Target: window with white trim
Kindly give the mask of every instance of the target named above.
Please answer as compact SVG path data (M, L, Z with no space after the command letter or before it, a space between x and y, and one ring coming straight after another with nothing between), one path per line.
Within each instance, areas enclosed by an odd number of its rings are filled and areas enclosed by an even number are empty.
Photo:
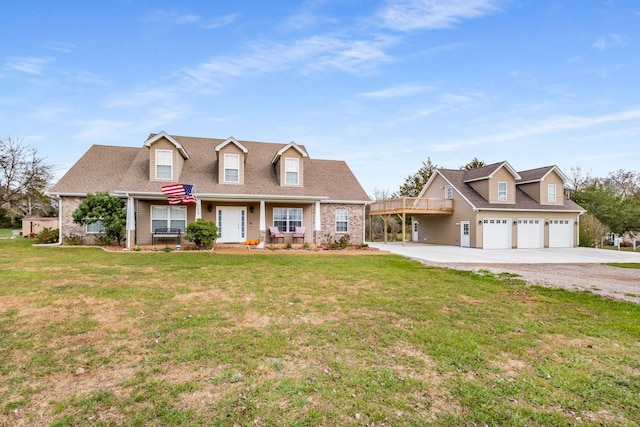
M239 183L239 168L240 156L237 154L224 154L224 181L228 182Z
M91 234L99 233L103 233L104 231L104 226L102 220L98 220L90 224L88 222L86 225L86 233Z
M348 209L336 209L335 214L335 227L336 233L348 233Z
M299 167L300 163L298 158L285 158L285 183L288 185L299 185Z
M453 199L453 187L449 185L445 187L445 198L448 199Z
M556 201L556 185L554 184L548 184L548 202L551 203L555 203Z
M186 228L187 218L187 206L151 206L151 232L159 228L177 228L184 232Z
M278 228L280 232L294 232L296 227L302 227L302 208L273 208L273 225Z
M173 151L169 150L163 150L159 149L155 151L156 173L156 179L164 179L171 180L173 176L172 174L173 160Z
M506 201L507 199L507 182L498 182L498 200L501 201Z

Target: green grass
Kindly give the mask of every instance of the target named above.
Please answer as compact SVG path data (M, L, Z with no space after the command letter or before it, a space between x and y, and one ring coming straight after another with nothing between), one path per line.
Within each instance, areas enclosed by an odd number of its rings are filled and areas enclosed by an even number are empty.
M32 247L27 239L0 240L0 425L104 426L351 425L450 425L635 425L640 418L640 306L581 293L527 286L516 277L433 268L395 255L358 255L268 252L236 255L207 252L149 252L109 253L93 248Z
M640 263L609 263L608 265L614 266L617 267L635 269L640 269Z
M13 229L0 228L0 238L7 238L12 236Z

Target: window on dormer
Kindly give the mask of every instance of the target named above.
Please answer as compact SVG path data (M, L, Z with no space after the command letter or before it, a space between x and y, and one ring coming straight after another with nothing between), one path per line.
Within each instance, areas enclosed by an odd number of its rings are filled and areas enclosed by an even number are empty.
M235 154L224 154L224 182L232 182L236 183L239 182L239 155Z
M295 158L285 158L285 183L289 185L299 185L299 159Z
M505 182L498 182L498 200L501 201L506 201L507 199L507 183Z
M155 153L156 169L156 179L165 179L170 180L172 179L173 153L171 150L162 150L158 149Z
M554 184L549 184L548 187L548 202L551 203L555 203L556 201L556 185Z

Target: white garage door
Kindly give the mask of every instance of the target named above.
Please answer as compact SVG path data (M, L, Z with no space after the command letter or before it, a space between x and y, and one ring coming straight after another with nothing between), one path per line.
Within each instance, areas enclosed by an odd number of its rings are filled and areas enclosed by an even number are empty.
M483 249L511 249L511 219L499 218L501 219L483 219Z
M517 219L517 248L543 248L544 244L544 222L540 219Z
M549 219L549 248L560 248L573 247L574 236L573 231L574 229L572 220Z

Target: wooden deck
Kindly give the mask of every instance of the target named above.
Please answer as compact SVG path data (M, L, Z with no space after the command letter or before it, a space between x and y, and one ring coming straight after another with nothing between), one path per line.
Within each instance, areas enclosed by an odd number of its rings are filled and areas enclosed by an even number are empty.
M406 214L407 215L433 215L454 214L453 199L435 198L422 198L404 197L388 200L376 201L370 204L370 210L369 215L391 215L395 214L400 215Z

